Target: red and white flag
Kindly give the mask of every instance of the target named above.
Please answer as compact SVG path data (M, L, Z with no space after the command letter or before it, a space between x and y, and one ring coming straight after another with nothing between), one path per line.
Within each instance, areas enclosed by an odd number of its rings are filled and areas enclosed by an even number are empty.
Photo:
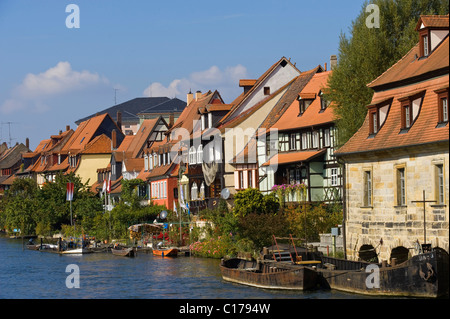
M73 199L74 187L74 183L69 182L68 184L67 182L67 186L66 199L68 201L72 201Z
M109 194L111 191L111 180L108 180L107 191Z
M107 188L107 182L105 178L103 185L102 192L105 193Z

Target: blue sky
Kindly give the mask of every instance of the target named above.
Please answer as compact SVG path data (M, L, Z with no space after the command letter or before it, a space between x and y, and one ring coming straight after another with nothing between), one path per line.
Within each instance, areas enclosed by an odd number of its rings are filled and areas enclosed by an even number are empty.
M30 146L33 150L40 141L65 129L66 125L76 128L75 121L81 118L114 105L115 99L119 103L141 96L160 96L177 97L185 101L188 89L205 91L218 89L227 104L243 90L237 86L239 78L257 78L271 65L283 56L290 58L302 72L329 61L330 54L338 54L339 36L341 32L348 33L352 22L362 10L363 1L350 0L332 1L302 1L298 0L274 1L223 1L83 0L0 0L0 124L0 142L9 142L9 121L13 143L30 138ZM80 28L66 28L66 6L72 3L78 5L80 12Z

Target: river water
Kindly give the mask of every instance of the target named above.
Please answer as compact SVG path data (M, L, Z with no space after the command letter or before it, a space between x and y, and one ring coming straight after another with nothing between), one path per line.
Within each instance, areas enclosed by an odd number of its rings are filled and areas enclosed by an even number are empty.
M118 257L106 252L81 255L62 255L22 249L22 240L5 238L0 238L0 299L7 299L353 299L368 298L363 296L332 291L291 292L260 289L226 282L222 280L219 267L220 260L191 257L163 258L142 252L135 258ZM68 288L65 281L74 274L73 265L79 269L79 288ZM68 281L70 287L76 281Z

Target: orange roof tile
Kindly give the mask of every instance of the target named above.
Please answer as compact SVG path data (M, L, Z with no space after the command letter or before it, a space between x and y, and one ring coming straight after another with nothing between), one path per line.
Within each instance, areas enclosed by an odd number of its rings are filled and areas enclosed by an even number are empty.
M381 150L391 149L431 143L444 142L448 144L449 138L449 125L438 125L438 110L436 90L449 87L449 35L432 51L428 57L417 59L419 52L418 44L411 49L407 54L378 78L368 85L375 90L371 105L387 100L393 99L384 124L374 136L369 136L369 111L366 115L365 121L358 131L340 148L334 153L338 156ZM424 97L416 118L411 127L406 131L402 130L402 122L401 99L425 91Z
M114 151L118 153L121 152L127 152L129 147L135 136L136 135L125 135L125 136L122 142L119 146L119 147Z
M449 80L448 76L442 76L433 79L404 87L378 92L374 94L373 100L384 100L387 98L394 98L387 117L384 124L379 131L374 137L369 138L369 117L367 113L364 123L360 128L335 154L356 153L417 145L441 141L449 141L449 125L441 127L437 127L438 119L437 96L434 91L449 85ZM422 105L416 120L407 133L400 134L401 128L401 103L398 98L407 94L411 94L420 92L425 90L425 96Z
M93 139L92 141L85 145L85 149L81 151L84 154L104 154L111 153L111 139L106 136L106 135L102 134Z
M415 29L416 31L420 30L422 24L423 24L425 28L449 28L449 15L421 15L419 19Z
M133 157L137 157L143 150L146 146L146 143L157 124L161 121L162 117L158 118L144 120L140 126L138 131L131 142L129 146L127 151L131 152Z
M431 53L427 58L417 58L420 56L419 43L415 46L401 59L376 79L367 85L374 90L384 89L383 87L396 85L403 82L406 84L414 83L420 77L425 76L430 73L448 74L449 62L448 54L449 50L449 37L447 36Z
M283 165L287 164L299 162L306 162L312 160L312 159L325 153L326 149L314 151L301 151L297 152L279 153L275 155L265 163L261 166Z
M330 76L332 71L316 73L304 87L300 93L306 92L309 97L316 94L316 97L303 114L299 117L299 101L296 99L291 103L289 107L279 119L271 128L275 128L280 131L285 130L289 130L329 123L333 122L335 118L332 105L328 106L324 111L321 111L321 99L317 94L325 89L326 89L329 76Z
M144 167L144 159L142 158L125 158L123 162L128 172L131 172L136 171L134 172L141 171Z
M209 91L201 95L201 97L197 100L195 99L188 105L186 107L180 115L175 124L167 132L168 135L174 130L181 127L187 130L190 135L194 132L200 132L201 128L200 120L201 116L198 112L199 108L204 108L208 105L212 103L218 96L223 104L219 93L217 90L213 92ZM181 137L176 137L174 141L178 141L181 140Z
M65 160L61 161L61 163L60 164L56 164L47 169L49 170L47 171L62 171L66 170L69 166L68 157L66 157Z
M256 79L242 79L239 81L239 85L240 87L251 86L255 85L257 81Z

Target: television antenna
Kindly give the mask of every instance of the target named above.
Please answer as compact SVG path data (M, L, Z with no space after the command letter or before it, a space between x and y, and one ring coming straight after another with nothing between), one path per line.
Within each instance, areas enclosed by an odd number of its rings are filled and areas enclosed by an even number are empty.
M9 141L9 145L10 149L12 146L12 141L17 139L15 137L14 139L11 135L11 124L20 124L15 122L11 122L7 121L9 122L2 122L0 123L1 125L5 124L8 125ZM3 126L0 131L2 132Z
M115 105L117 105L117 94L116 94L119 89L118 88L114 88L114 97Z

